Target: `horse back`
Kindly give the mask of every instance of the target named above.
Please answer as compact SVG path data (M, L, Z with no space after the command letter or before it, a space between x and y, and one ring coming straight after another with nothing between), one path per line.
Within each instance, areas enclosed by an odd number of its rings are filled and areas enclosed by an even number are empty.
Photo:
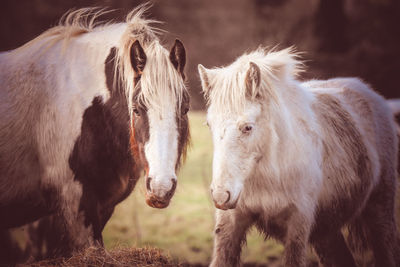
M350 122L352 122L359 133L362 142L368 151L369 159L374 162L379 164L374 171L374 175L378 176L382 168L387 168L395 162L393 159L397 157L397 151L398 143L396 131L396 125L393 115L384 98L374 91L366 84L360 80L355 78L338 78L325 81L316 81L310 83L312 89L318 98L322 94L326 94L338 101L338 105L350 116Z
M392 171L396 169L397 159L397 139L393 117L384 99L372 90L369 86L357 79L349 78L342 78L323 81L312 81L304 84L314 95L315 99L312 106L320 128L320 135L322 142L322 154L323 186L319 199L319 204L317 213L319 229L328 229L335 225L339 227L361 212L373 191L383 183L395 183L395 176L387 177L383 175L388 168Z

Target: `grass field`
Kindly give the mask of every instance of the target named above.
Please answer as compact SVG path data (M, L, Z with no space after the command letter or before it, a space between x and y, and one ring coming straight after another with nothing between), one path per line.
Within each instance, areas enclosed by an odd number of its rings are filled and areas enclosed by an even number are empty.
M144 190L144 180L141 179L131 196L119 205L117 207L114 214L108 223L103 233L106 246L110 248L119 245L142 247L149 246L161 248L174 258L191 263L198 263L205 264L209 263L211 257L213 241L214 207L209 194L209 188L211 176L212 150L212 142L208 128L204 125L205 119L205 113L197 112L193 112L189 114L192 140L192 145L189 151L186 162L179 173L177 190L168 208L161 210L152 208L145 204ZM279 257L283 249L281 245L271 240L266 241L253 229L247 239L247 245L242 254L243 262L260 262L264 263L276 261Z

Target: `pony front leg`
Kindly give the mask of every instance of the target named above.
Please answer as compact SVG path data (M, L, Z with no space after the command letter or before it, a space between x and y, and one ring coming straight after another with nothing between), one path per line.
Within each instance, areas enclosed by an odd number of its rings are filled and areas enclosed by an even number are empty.
M59 209L54 218L54 226L57 230L57 234L60 236L58 244L52 256L69 256L76 252L85 248L96 244L94 239L93 226L86 218L84 212L81 208L82 206L81 202L82 196L82 185L78 182L72 181L62 187L62 191Z
M241 247L245 238L246 232L249 227L255 220L250 216L242 213L237 209L224 211L220 210L216 210L216 222L214 242L213 258L210 267L231 267L240 266L240 259Z
M284 266L291 267L306 267L306 249L311 227L310 220L303 214L300 211L296 210L291 216L288 222L287 227L287 232L285 242L284 262Z

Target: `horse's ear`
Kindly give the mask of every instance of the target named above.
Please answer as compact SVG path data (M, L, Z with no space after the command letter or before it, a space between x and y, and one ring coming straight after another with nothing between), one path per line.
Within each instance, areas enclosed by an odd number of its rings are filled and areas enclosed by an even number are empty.
M203 92L207 95L210 89L209 79L208 77L207 70L202 64L198 64L198 70L202 86Z
M143 49L138 40L136 40L132 45L131 47L130 56L132 66L136 74L136 76L140 76L142 73L146 63L147 58L145 53Z
M251 97L257 96L258 94L258 89L260 85L260 69L256 63L250 62L250 65L248 71L247 71L245 80L246 86L246 94Z
M182 76L185 80L184 69L186 62L186 54L185 49L183 44L180 40L176 39L174 44L170 52L170 60L176 69Z

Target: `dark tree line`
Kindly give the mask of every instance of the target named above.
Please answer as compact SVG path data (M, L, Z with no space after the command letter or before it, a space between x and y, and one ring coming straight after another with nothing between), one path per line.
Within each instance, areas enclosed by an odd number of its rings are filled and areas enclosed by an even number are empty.
M189 62L187 68L188 83L191 91L193 108L204 108L204 104L197 72L197 64L201 63L209 67L228 64L245 51L253 49L260 45L285 47L293 44L301 51L305 51L308 69L302 78L326 78L338 76L357 76L365 80L387 97L400 97L397 81L397 76L400 69L400 29L399 25L400 9L400 0L319 0L318 2L309 0L254 0L250 1L234 0L193 0L189 1L173 0L153 0L154 5L150 13L150 17L166 22L161 27L171 32L162 38L168 47L175 38L181 39L187 48ZM0 12L0 51L12 49L21 45L57 23L58 19L69 9L90 6L108 7L117 10L102 19L123 19L124 15L143 0L76 0L72 1L54 0L4 0Z

